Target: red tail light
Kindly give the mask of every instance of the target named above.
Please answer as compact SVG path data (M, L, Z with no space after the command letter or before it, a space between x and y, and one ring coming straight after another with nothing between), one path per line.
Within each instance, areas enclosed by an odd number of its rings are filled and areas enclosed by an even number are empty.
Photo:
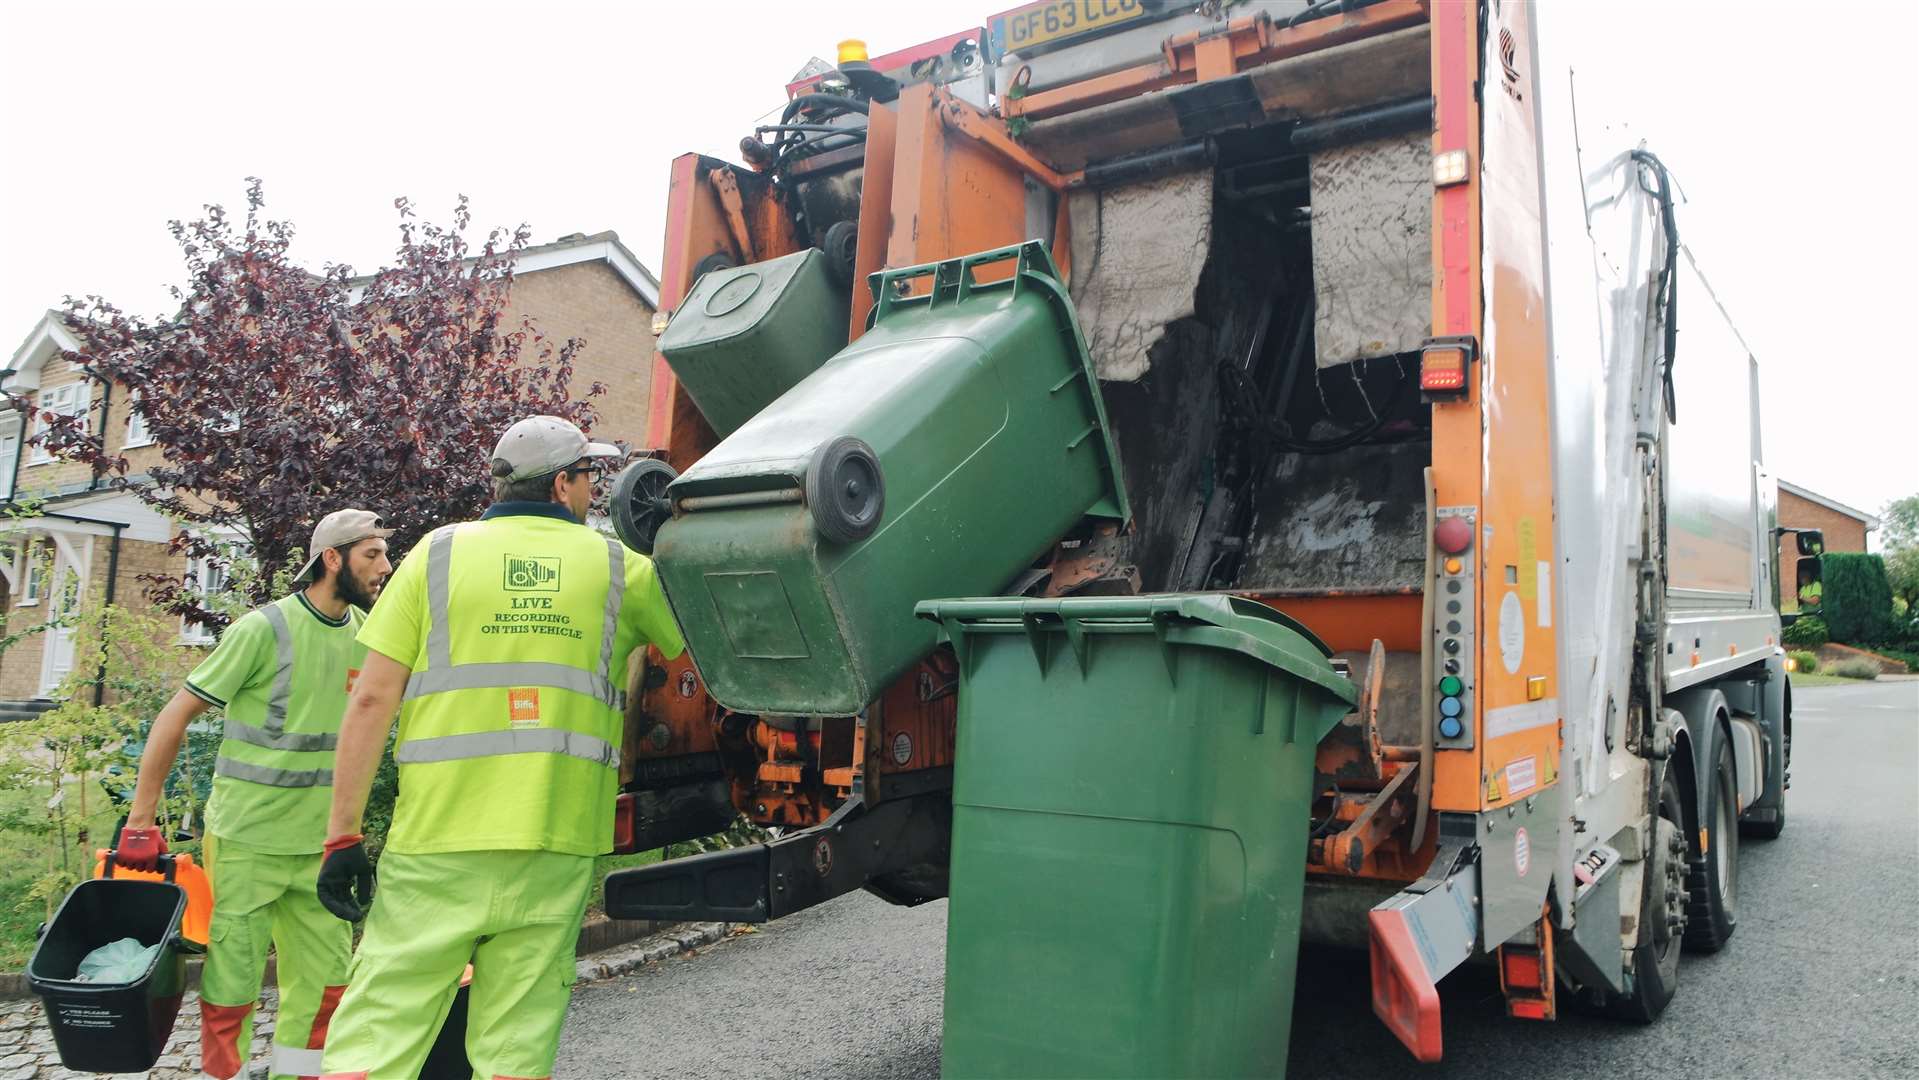
M1477 351L1476 340L1470 335L1430 338L1423 343L1421 351L1420 386L1428 398L1464 396L1468 391L1468 373Z
M635 796L628 792L617 796L614 813L614 853L619 854L631 853L635 839L637 808Z

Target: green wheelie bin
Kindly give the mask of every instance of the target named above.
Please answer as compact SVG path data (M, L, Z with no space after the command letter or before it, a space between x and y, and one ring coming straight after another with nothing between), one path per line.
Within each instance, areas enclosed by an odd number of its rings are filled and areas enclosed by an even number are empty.
M937 628L914 618L914 603L935 597L997 593L1088 514L1125 518L1124 494L1090 358L1065 289L1043 245L1035 242L872 276L874 322L864 335L745 423L664 489L672 517L659 528L652 552L662 583L710 696L734 711L792 715L854 715L936 645ZM1009 277L981 283L980 267L1014 261Z
M1356 688L1329 664L1327 648L1305 628L1263 604L1219 594L1037 600L1014 598L939 600L918 604L918 615L941 626L960 662L942 1073L957 1078L1069 1077L1146 1078L1280 1076L1286 1065L1317 742L1354 706Z
M847 291L834 281L823 252L810 248L763 262L713 270L701 275L660 337L658 349L717 435L726 437L846 346L850 300Z

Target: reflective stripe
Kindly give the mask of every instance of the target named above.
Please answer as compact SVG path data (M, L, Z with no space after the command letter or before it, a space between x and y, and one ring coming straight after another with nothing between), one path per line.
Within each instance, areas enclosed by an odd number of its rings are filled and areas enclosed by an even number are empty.
M449 527L435 533L429 546L427 579L429 611L432 622L427 639L428 669L451 667L449 610L450 570L453 537L458 527Z
M427 695L458 690L545 687L567 690L595 698L616 711L625 711L625 693L601 676L569 665L532 661L516 662L472 663L416 672L409 678L404 696L407 701Z
M283 732L290 699L294 660L294 647L291 633L284 612L278 604L270 604L260 609L273 631L276 645L276 670L266 710L266 730L275 733Z
M282 1075L306 1077L318 1077L322 1071L322 1050L290 1047L275 1043L271 1063L271 1070L274 1075Z
M599 673L603 681L609 682L612 670L614 642L617 634L618 620L623 603L625 570L623 545L615 538L606 538L609 555L609 591L604 615L601 648L599 660ZM615 705L615 709L622 709L621 705Z
M616 539L606 538L609 560L609 586L604 610L598 672L549 662L454 663L451 658L450 589L453 538L458 526L435 532L428 549L427 584L430 626L427 638L426 667L410 675L403 700L457 690L547 686L591 696L617 712L624 712L626 699L624 689L613 685L614 644L624 599L625 549Z
M619 753L608 741L584 733L550 728L480 732L409 740L397 748L394 759L401 764L418 764L527 753L552 753L575 757L609 768L618 765Z
M223 734L225 738L268 749L294 751L332 751L337 747L338 733L330 732L310 733L275 731L253 726L229 717L225 720Z
M214 772L216 777L226 777L275 787L298 788L333 785L333 773L331 769L296 770L267 767L236 760L223 755L217 758Z

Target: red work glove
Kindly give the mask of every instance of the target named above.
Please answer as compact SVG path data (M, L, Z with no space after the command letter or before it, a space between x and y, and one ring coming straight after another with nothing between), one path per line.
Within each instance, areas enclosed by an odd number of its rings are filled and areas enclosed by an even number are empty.
M325 856L317 879L317 892L320 902L335 916L350 922L362 921L374 895L375 877L374 868L365 851L362 834L351 834L328 840L324 846Z
M159 857L167 853L168 849L159 827L136 828L127 827L122 829L114 855L115 863L128 869L152 873L159 869Z

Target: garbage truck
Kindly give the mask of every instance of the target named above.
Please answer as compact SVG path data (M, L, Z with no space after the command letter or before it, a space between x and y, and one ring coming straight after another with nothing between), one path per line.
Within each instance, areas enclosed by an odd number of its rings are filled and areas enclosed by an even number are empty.
M1239 816L1279 831L1302 882L1271 892L1280 938L1349 946L1370 966L1375 1014L1420 1061L1442 1056L1438 982L1466 962L1493 965L1511 1017L1545 1021L1573 1003L1650 1023L1677 992L1681 952L1723 949L1738 927L1741 837L1778 837L1787 821L1793 697L1780 640L1776 484L1761 462L1758 365L1684 238L1685 210L1666 165L1573 58L1576 9L1506 2L1041 0L898 53L869 57L857 40L799 72L776 119L743 132L738 162L691 153L672 162L646 455L619 477L610 509L623 539L655 555L690 654L635 673L616 816L623 851L720 832L742 815L772 832L767 842L613 874L606 887L611 915L763 921L860 889L905 905L955 895L980 852L955 853L955 787L1093 792L1104 804L1190 806L1275 792L1270 812ZM1293 792L1238 760L1213 775L1114 771L1097 722L1034 730L1024 758L1016 728L987 750L959 726L987 686L968 641L1029 642L1040 675L1126 628L1163 642L1216 632L1271 638L1330 711ZM1193 853L1151 843L1112 857L1163 853L1175 875ZM1014 705L1066 708L1038 681ZM1117 720L1136 700L1108 689L1098 698ZM1102 852L1060 850L1053 866L1090 865ZM1155 1008L1144 990L1113 1007Z

